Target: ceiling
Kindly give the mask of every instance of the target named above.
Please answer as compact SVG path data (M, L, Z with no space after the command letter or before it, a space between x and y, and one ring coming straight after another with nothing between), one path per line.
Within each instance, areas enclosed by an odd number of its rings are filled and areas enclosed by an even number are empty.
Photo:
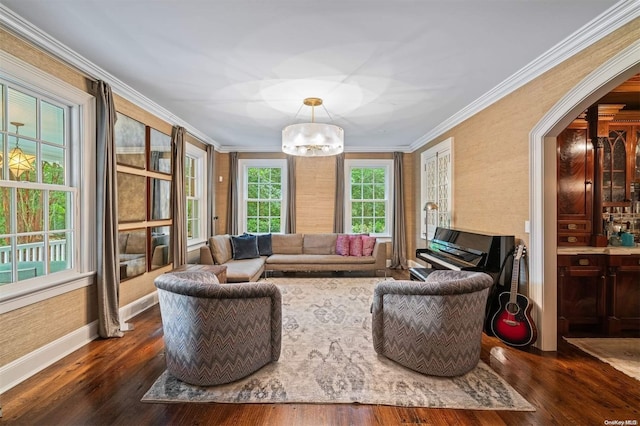
M490 99L502 87L544 54L616 3L612 0L488 0L376 1L354 0L297 1L199 0L0 0L7 8L92 63L113 78L179 118L193 134L200 135L223 151L280 151L281 129L290 123L310 121L310 109L301 105L304 97L321 97L326 108L316 108L315 119L344 127L346 152L382 152L415 149L425 138L482 99Z

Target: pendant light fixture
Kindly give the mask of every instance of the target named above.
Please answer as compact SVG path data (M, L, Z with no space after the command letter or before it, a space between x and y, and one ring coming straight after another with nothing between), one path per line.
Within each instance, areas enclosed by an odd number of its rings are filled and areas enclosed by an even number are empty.
M344 132L342 128L335 125L315 122L315 107L323 105L323 101L319 98L312 97L304 99L303 104L311 107L311 123L302 123L289 125L282 130L282 150L284 153L296 156L305 156L309 157L318 156L327 156L336 155L342 153L344 149ZM329 116L328 111L323 107Z

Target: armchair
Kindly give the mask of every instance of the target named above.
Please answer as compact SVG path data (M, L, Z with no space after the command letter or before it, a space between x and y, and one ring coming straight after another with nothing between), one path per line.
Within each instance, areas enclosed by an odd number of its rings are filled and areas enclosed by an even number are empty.
M158 276L154 282L157 287L165 339L167 369L169 373L180 380L194 385L207 386L228 383L247 376L269 363L279 360L281 345L281 295L279 289L272 283L242 283L231 285L220 285L215 275L205 272L173 272Z

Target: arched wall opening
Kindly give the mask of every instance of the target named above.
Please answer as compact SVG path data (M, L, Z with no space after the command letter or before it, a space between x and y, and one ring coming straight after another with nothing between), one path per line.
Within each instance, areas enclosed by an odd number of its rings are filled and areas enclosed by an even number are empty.
M556 103L531 131L529 139L530 149L530 221L531 229L529 249L530 271L530 297L539 310L535 313L539 334L536 346L545 351L555 351L557 347L557 236L556 198L557 190L556 165L556 136L574 119L584 110L614 88L635 74L640 73L640 39L606 62L590 74Z

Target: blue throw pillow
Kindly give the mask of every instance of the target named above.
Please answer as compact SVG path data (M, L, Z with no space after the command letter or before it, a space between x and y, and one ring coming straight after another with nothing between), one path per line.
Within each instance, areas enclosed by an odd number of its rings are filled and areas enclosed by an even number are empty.
M257 237L253 235L245 234L238 236L232 236L231 240L233 252L233 259L238 260L243 259L247 259L258 258L259 254L257 241Z
M258 251L260 256L269 256L273 254L272 245L272 233L266 234L257 234L259 235L245 233L242 235L254 235L257 237Z

